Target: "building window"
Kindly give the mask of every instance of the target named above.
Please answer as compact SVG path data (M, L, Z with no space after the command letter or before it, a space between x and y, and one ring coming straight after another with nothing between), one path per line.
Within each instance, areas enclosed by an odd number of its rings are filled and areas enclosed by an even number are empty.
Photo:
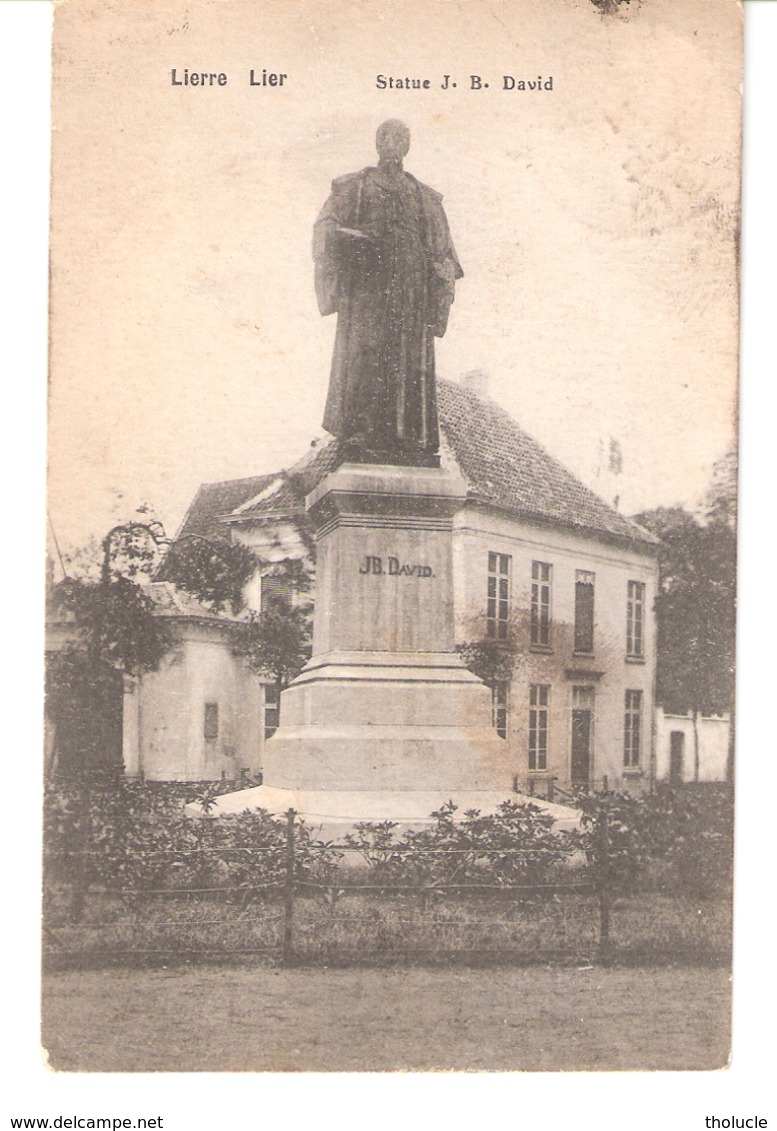
M543 647L550 647L551 599L551 574L552 566L548 563L536 561L532 563L531 606L531 645Z
M508 716L509 682L505 680L498 680L491 686L492 696L492 724L501 738L507 738Z
M487 606L487 638L498 640L507 640L508 636L510 593L510 573L511 559L509 555L489 551L488 558Z
M528 757L529 770L547 770L549 707L549 685L538 685L530 685Z
M260 593L261 609L266 611L269 607L282 605L288 608L293 604L293 591L288 578L272 574L268 574L261 577L261 588Z
M203 734L206 741L214 741L218 738L219 730L219 707L217 702L209 702L204 704L204 715Z
M280 701L280 694L276 684L269 684L264 686L264 735L265 739L270 738L277 730L279 723Z
M594 648L594 591L595 573L577 569L575 583L575 612L574 651L578 653L592 653Z
M627 656L634 658L644 658L644 619L645 597L645 584L638 581L628 581L627 611Z
M641 757L642 707L642 690L625 690L624 736L624 769L639 769Z

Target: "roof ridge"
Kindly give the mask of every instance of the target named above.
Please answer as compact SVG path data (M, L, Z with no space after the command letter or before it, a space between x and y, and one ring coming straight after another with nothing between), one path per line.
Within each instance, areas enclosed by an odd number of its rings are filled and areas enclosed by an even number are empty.
M230 516L239 514L249 510L260 502L270 498L280 490L288 481L288 473L283 469L274 476L256 494L252 495L229 512Z
M438 379L441 405L440 423L464 476L473 487L473 492L487 503L536 517L598 532L653 543L655 537L610 505L524 428L506 409L495 401L451 381ZM479 443L476 447L468 442L479 410L492 427L480 429ZM466 427L460 419L462 402L467 404ZM497 449L509 445L511 459Z
M242 483L252 482L259 479L266 479L280 474L279 470L274 472L261 473L250 476L239 477L234 479L228 479L204 482L200 484L199 490L207 488L223 487L228 485L233 486Z

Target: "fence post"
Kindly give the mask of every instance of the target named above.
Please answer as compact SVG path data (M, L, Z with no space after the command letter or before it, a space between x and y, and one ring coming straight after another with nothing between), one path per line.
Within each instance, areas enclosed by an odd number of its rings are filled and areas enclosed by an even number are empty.
M70 916L73 923L81 923L84 913L89 882L89 855L91 839L91 793L88 776L82 782L82 791L80 799L80 809L81 829L77 844L71 894Z
M87 886L86 873L87 869L86 850L81 849L76 855L74 873L71 892L70 918L73 923L78 924L82 921L86 902Z
M598 878L600 921L599 954L600 961L606 961L609 955L610 943L610 886L608 812L604 806L597 817Z
M294 828L295 812L291 807L286 814L287 819L285 853L284 913L283 945L282 954L283 965L287 965L291 963L293 955L293 928L294 894L295 846L295 839Z

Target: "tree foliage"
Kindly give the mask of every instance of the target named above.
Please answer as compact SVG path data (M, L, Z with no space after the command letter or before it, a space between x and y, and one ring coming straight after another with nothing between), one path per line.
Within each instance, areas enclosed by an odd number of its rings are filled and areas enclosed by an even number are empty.
M57 778L70 780L105 775L113 779L120 771L123 677L120 671L108 664L98 661L81 647L71 645L51 654L46 657L46 713L55 727Z
M195 536L187 536L172 544L158 573L159 579L170 582L207 605L215 612L221 612L228 608L236 615L244 608L244 588L259 569L260 561L250 548L241 543L221 539L211 540Z
M718 525L726 525L732 530L736 529L738 513L738 455L736 449L732 448L714 464L709 488L703 501L703 517L706 522Z
M660 583L655 607L658 636L657 681L658 700L668 711L698 714L719 713L731 709L734 688L736 539L729 522L709 522L703 525L682 508L661 508L635 516L637 521L661 539L659 558Z
M255 616L247 626L240 648L254 671L271 679L279 690L283 690L300 671L310 657L312 634L308 607L272 605L268 609Z
M75 636L74 647L93 663L105 665L132 676L157 668L162 657L170 645L169 635L163 623L153 615L153 601L138 584L122 575L112 580L93 583L67 578L54 589L49 601L49 612L55 618L65 617L73 623Z
M282 691L299 673L311 655L312 639L312 602L302 599L312 586L311 573L299 559L290 558L274 564L270 575L277 586L265 594L261 611L251 616L236 644L236 651L245 658L256 673L272 680L278 692Z
M68 549L59 555L62 568L66 578L95 583L101 579L110 580L123 577L140 582L150 581L160 562L161 556L168 542L162 523L153 516L153 508L143 503L130 517L117 523L100 540L93 535L82 545Z

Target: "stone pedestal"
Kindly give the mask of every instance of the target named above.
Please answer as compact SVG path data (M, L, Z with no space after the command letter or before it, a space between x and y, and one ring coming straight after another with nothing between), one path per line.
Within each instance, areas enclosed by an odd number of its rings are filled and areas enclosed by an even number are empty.
M266 744L264 767L265 786L287 790L355 793L431 791L444 798L481 790L508 796L513 783L505 744L491 726L491 691L466 669L454 649L452 558L452 517L465 499L464 482L441 469L345 464L327 477L307 499L307 508L316 526L318 547L313 658L281 696L280 728Z

